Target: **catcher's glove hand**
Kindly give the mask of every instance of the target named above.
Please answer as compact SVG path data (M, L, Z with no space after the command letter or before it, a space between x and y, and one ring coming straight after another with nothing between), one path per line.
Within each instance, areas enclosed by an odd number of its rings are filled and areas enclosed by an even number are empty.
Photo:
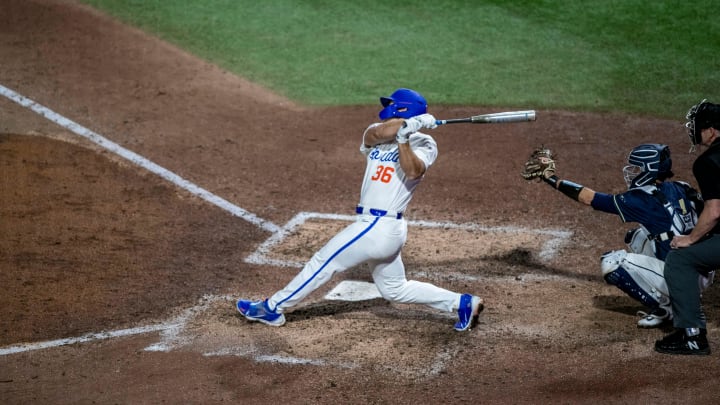
M547 178L555 174L556 168L553 152L548 148L542 146L534 150L525 164L524 169L521 174L523 178L527 180Z

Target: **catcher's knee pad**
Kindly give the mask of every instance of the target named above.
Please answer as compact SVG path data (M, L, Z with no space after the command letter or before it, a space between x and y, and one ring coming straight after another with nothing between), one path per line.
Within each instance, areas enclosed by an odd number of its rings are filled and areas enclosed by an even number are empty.
M614 285L631 297L639 301L648 307L653 308L660 306L661 302L659 300L662 296L658 293L657 289L648 284L642 277L633 277L631 273L623 265L628 252L622 250L605 253L602 257L601 264L604 280L609 284Z
M625 236L625 242L631 252L638 254L644 254L650 256L655 256L655 247L653 242L649 238L650 233L643 227L642 226L629 230Z
M603 277L615 270L621 265L622 261L626 258L627 254L626 250L617 250L613 251L609 251L605 253L601 256L601 268Z

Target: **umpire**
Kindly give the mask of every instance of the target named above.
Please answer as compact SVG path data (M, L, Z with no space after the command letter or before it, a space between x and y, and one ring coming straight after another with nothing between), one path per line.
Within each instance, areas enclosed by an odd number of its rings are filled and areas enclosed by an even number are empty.
M698 273L706 276L708 272L720 268L720 105L704 100L688 110L686 125L692 145L691 152L700 144L708 147L695 161L692 170L704 201L704 208L700 215L696 226L689 235L679 235L674 237L671 243L672 250L666 258L665 275L671 298L675 331L655 343L655 350L661 353L689 355L707 355L711 352L706 335L706 320L701 301L701 291L698 282Z

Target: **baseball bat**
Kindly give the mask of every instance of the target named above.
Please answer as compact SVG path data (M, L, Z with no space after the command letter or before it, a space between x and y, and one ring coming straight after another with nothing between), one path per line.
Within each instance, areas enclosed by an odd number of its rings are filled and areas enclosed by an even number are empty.
M536 119L536 114L535 110L524 110L522 111L514 111L477 115L469 117L463 118L440 120L436 120L436 125L441 125L457 123L493 124L504 123L524 122L535 121Z

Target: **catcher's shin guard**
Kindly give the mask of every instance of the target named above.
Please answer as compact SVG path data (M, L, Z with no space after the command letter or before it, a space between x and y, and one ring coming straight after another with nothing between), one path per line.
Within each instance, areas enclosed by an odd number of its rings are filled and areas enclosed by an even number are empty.
M603 273L603 277L608 284L614 285L634 299L642 303L650 308L664 307L668 307L669 301L661 292L661 286L655 286L648 278L641 276L640 271L646 271L652 273L650 269L641 269L626 261L627 253L623 250L606 252L601 259L601 265ZM653 275L653 279L659 276Z

